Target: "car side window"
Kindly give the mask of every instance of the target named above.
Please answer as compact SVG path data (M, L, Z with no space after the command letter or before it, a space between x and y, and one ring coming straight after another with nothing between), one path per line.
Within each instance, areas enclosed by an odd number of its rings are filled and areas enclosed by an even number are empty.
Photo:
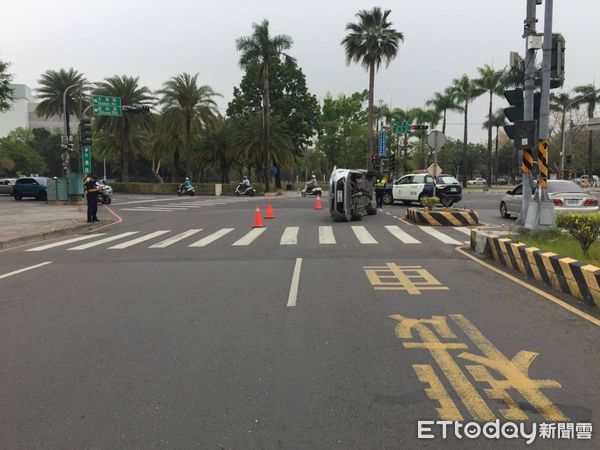
M404 184L411 184L412 182L413 177L411 176L406 176L399 180L399 184L403 185Z
M412 184L424 183L425 181L425 176L423 175L416 175L414 176L413 177Z
M425 179L425 183L433 183L433 179L429 176L426 176Z
M513 190L512 196L513 195L522 195L522 185L518 186Z

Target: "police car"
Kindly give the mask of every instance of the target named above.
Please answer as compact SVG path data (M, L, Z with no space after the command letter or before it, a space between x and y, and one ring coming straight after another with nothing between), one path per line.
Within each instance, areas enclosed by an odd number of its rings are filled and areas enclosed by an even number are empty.
M416 201L420 203L423 197L433 197L434 180L427 172L417 173L408 174L395 181L392 186L387 188L383 198L384 203L388 205L392 204L396 201L402 201L406 206ZM462 187L458 180L452 176L443 174L438 176L435 182L436 190L436 197L440 198L440 202L445 206L450 206L462 199Z

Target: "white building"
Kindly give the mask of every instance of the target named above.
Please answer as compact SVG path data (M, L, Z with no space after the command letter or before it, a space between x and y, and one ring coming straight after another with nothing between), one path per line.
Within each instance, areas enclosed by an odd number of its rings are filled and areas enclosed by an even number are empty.
M12 84L13 96L12 108L10 110L0 113L0 137L5 137L13 130L20 127L28 129L38 128L57 129L63 130L64 122L62 118L54 116L47 119L40 117L35 113L35 109L38 103L32 93L28 86L21 84ZM75 116L71 116L70 121L71 134L77 129L79 122Z

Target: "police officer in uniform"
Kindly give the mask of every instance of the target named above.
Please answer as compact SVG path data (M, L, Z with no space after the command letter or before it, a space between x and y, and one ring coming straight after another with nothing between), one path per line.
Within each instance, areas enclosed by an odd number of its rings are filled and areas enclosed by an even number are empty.
M377 208L383 208L383 198L385 190L386 184L386 182L384 178L380 175L378 175L375 185L376 203Z
M98 197L100 190L97 186L97 178L93 175L91 175L85 185L86 190L87 204L87 222L92 223L98 221L97 214L97 205Z

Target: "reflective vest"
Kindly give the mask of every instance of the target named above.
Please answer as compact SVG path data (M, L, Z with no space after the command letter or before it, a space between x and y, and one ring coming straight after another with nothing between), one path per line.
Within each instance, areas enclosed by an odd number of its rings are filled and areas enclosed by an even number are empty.
M382 179L378 179L375 184L375 188L376 187L380 188L378 187L384 188L386 186L386 182Z

